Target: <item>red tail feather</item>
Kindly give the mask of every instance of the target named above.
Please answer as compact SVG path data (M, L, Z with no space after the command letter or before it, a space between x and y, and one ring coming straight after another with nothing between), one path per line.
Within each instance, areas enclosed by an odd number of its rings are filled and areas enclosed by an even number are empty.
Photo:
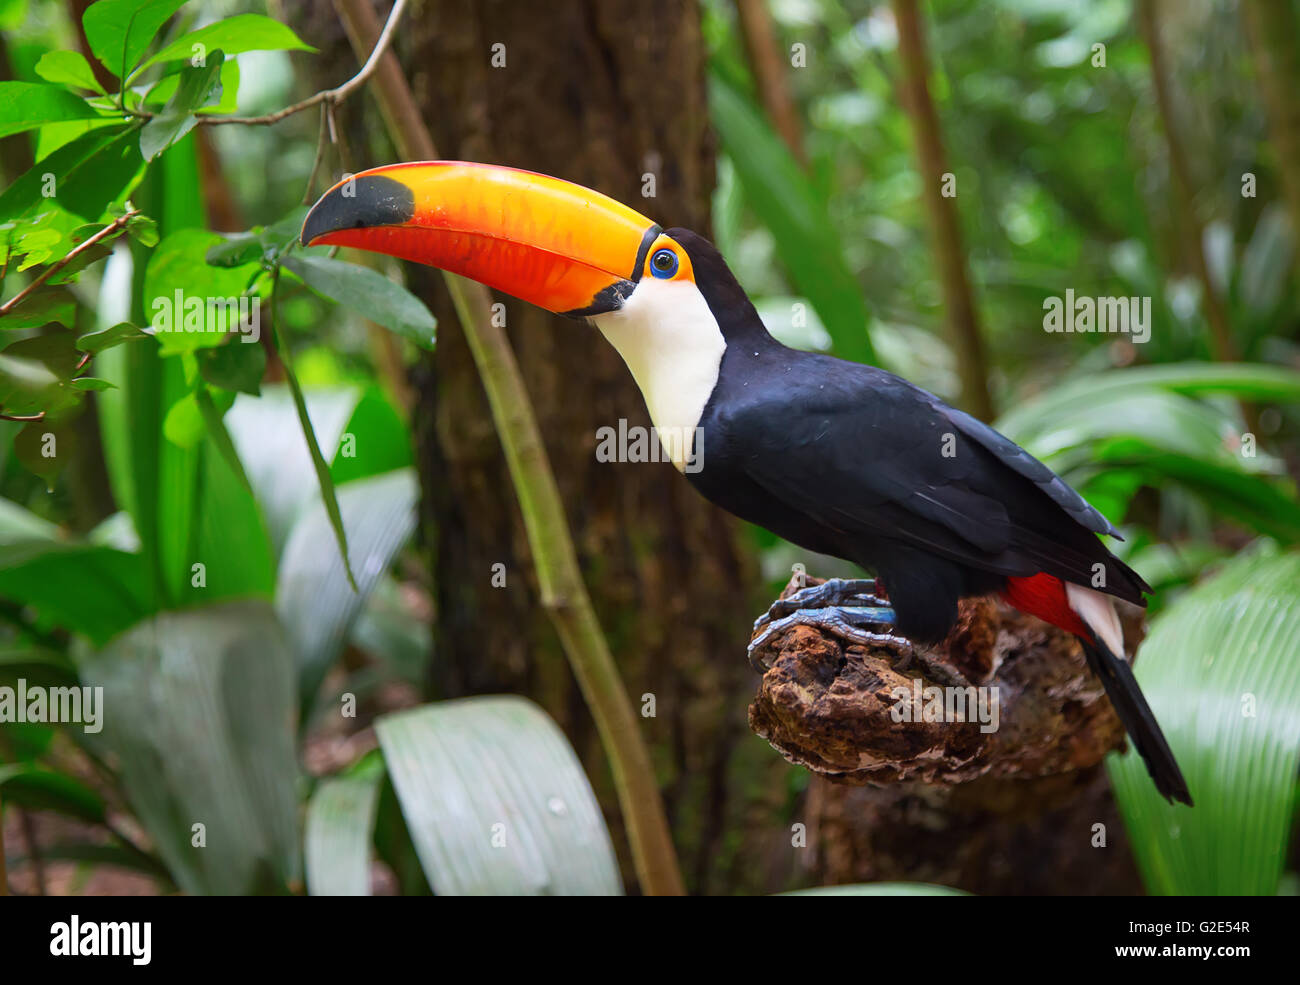
M1071 633L1091 641L1094 635L1070 606L1064 583L1059 579L1044 572L1027 577L1009 577L1001 595L1010 605L1019 610L1036 616Z

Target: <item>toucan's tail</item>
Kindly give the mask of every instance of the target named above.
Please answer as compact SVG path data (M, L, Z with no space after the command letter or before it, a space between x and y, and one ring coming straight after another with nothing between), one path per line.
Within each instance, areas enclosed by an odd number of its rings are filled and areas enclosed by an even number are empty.
M1180 769L1127 661L1113 653L1099 637L1091 639L1079 637L1089 665L1100 679L1111 702L1160 793L1168 799L1192 806L1193 802Z
M1170 800L1192 805L1192 799L1177 763L1123 653L1122 629L1110 597L1092 588L1065 582L1045 572L1033 576L1009 578L1002 595L1014 607L1033 614L1072 633L1080 640L1090 668L1101 680L1112 704L1144 762L1159 792Z

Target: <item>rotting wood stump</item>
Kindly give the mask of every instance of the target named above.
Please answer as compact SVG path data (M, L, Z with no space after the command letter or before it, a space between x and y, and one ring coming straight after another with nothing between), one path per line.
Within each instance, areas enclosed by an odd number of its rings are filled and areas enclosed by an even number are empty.
M987 598L962 601L958 623L945 641L936 647L915 646L910 662L904 662L906 648L889 642L852 644L820 629L798 625L772 638L757 655L768 666L749 711L749 727L790 761L840 784L880 784L905 781L954 786L982 779L1036 779L1088 770L1123 743L1124 731L1072 635ZM931 688L986 688L985 697L997 699L997 729L988 731L971 713L966 721L935 720L936 702L957 691L926 692ZM796 576L782 593L782 599L801 586ZM818 584L822 579L806 578L805 584Z
M859 647L821 630L797 626L773 638L756 656L768 665L749 711L749 726L787 759L815 774L796 816L807 825L808 854L798 856L811 885L904 880L937 883L984 895L1031 894L1133 895L1142 888L1101 761L1124 742L1122 727L1071 635L989 598L961 602L958 626L939 647L915 647L910 664L901 664L905 649L885 642ZM915 701L916 687L929 687L997 687L998 730L981 733L979 721L894 721L900 687ZM1130 649L1139 641L1141 609L1119 607ZM788 584L781 597L820 578Z

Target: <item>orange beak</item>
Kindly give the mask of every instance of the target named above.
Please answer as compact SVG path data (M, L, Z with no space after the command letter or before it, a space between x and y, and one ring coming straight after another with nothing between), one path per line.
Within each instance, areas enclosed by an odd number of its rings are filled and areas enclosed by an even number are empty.
M436 161L392 165L368 170L338 184L325 193L306 216L301 235L302 245L342 245L386 254L460 274L551 311L580 318L616 309L630 295L644 268L647 254L662 232L650 219L606 196L574 184L528 171L473 163Z

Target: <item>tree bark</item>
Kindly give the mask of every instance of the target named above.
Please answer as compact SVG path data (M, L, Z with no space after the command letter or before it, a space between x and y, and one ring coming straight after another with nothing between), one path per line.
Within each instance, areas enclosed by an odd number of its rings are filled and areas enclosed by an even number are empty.
M739 829L752 805L737 788L749 670L733 655L748 623L754 571L751 549L739 526L706 504L667 463L598 463L595 454L598 428L650 425L639 393L616 353L588 326L551 316L501 295L505 320L560 485L584 575L652 747L687 881L696 892L739 888L718 852L724 833ZM473 6L436 0L414 7L406 59L415 95L443 156L533 169L594 187L668 225L686 225L706 232L713 177L698 11L694 4L568 3L546 5L488 2ZM438 349L412 374L418 393L414 418L423 488L422 529L436 575L434 687L438 697L505 691L529 695L554 715L576 746L621 843L616 802L592 724L531 578L527 541L472 358L439 278L430 273L412 287L430 302L440 321Z

